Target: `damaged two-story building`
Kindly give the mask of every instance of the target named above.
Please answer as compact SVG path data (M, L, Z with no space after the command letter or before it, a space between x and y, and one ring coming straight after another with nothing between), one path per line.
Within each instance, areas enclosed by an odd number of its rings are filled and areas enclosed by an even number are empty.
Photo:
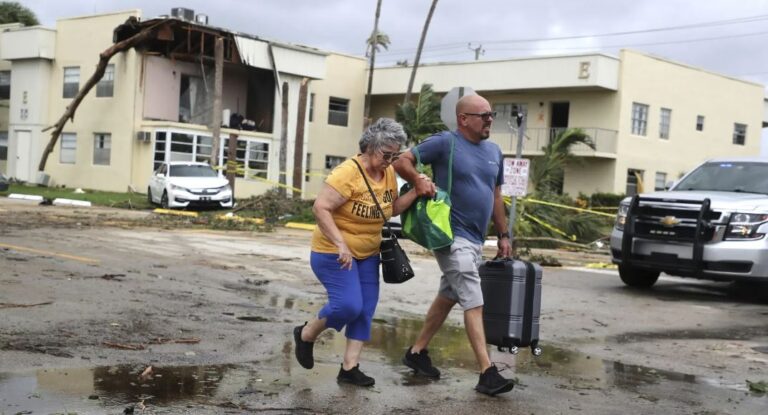
M227 165L230 144L234 144L238 169L235 189L237 198L257 194L279 185L298 190L305 197L314 197L327 170L355 151L362 125L362 108L366 60L302 46L266 40L210 25L206 17L187 9L174 9L174 15L142 20L139 10L57 20L56 29L15 26L0 34L0 55L12 75L7 126L7 175L27 182L44 182L49 185L117 191L133 190L143 193L155 168L163 161L215 161L215 165ZM152 29L151 37L135 47L112 57L103 76L81 102L72 121L66 123L41 175L37 166L52 131L42 131L56 122L95 70L101 52L142 30ZM215 43L218 38L223 42L220 145L214 147ZM328 122L312 123L318 117L327 118Z

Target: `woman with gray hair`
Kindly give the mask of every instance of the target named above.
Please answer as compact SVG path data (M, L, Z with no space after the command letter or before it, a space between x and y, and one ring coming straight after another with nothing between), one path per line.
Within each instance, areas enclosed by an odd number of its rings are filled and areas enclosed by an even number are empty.
M360 386L372 386L376 381L359 370L359 359L364 342L370 339L372 318L379 298L379 251L382 227L387 218L401 213L415 201L416 193L412 190L399 197L395 172L391 165L400 155L407 138L402 126L390 118L380 118L366 129L359 142L361 153L343 162L330 173L313 206L317 224L312 239L310 261L313 272L326 289L329 299L311 322L294 327L295 356L302 367L309 369L314 366L313 347L316 339L327 327L340 331L344 326L347 340L344 358L336 380ZM375 201L380 205L385 217L380 214ZM374 202L366 180L375 195Z

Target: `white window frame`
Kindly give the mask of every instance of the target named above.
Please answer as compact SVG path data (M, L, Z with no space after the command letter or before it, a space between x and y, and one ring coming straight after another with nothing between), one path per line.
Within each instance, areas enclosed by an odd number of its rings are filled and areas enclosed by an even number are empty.
M8 131L0 131L0 161L7 161L8 155Z
M10 99L11 87L11 70L0 71L0 100L6 100Z
M735 145L740 145L744 146L746 141L747 128L747 124L738 123L734 123L733 137L732 142Z
M114 92L115 64L108 64L106 68L103 77L99 81L96 86L96 97L113 97Z
M655 175L655 183L654 190L658 191L662 191L666 189L667 176L667 172L656 172Z
M632 102L632 124L631 131L633 135L646 136L647 132L648 114L649 109L649 105L636 102Z
M94 133L93 157L92 161L94 166L111 166L111 133Z
M626 195L630 196L634 195L638 193L639 182L635 174L635 172L639 173L640 181L643 181L643 177L644 171L642 170L629 168L627 169L626 190Z
M348 126L350 109L350 100L346 98L334 97L329 97L328 124L338 126L344 127Z
M659 136L660 139L670 139L671 116L672 110L668 108L661 108L660 111Z
M346 157L343 156L327 155L325 157L325 169L329 171L334 169L337 166L346 160Z
M212 136L196 131L177 129L159 129L154 132L155 144L153 158L154 162L153 167L153 171L157 169L163 162L176 161L187 161L208 162L210 161L213 144L213 140ZM189 141L185 140L178 140L179 136L184 136L191 137ZM187 147L189 151L185 151Z
M59 160L60 164L76 164L77 138L76 133L61 133L59 141L60 141L60 155Z
M63 89L62 98L74 98L77 94L79 90L80 76L80 66L69 66L63 68Z
M237 170L235 177L251 181L265 180L269 178L269 169L271 160L270 147L271 144L269 140L265 140L252 138L240 137L237 140L236 160L237 164ZM229 140L222 146L221 160L223 160L223 165L227 164L228 160Z
M703 115L697 115L696 124L696 130L698 131L702 131L704 130L704 126L705 118Z

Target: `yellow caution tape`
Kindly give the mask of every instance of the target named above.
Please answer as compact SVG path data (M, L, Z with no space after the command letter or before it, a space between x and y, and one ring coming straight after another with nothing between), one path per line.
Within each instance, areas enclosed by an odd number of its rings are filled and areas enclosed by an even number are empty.
M198 217L198 212L178 211L169 209L165 209L157 208L152 211L155 213L161 214L165 214L181 216Z
M301 223L295 222L287 222L284 226L287 228L300 229L314 231L316 225L312 224Z
M544 227L553 231L554 232L559 234L573 241L577 241L577 237L574 235L569 235L563 231L527 213L524 213L524 217L525 216Z
M607 213L594 211L594 210L580 208L561 204L534 199L526 198L522 198L523 201L528 202L540 204L567 209L603 216L612 218L616 215Z

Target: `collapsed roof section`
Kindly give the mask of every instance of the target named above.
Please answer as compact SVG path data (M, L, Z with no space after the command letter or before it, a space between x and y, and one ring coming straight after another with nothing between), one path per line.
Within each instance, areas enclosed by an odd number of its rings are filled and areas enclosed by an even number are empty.
M325 58L327 53L313 48L265 40L258 37L198 23L174 18L156 18L140 22L136 17L131 17L124 23L114 29L112 42L116 43L129 38L144 30L154 30L155 34L136 48L144 53L160 55L175 60L194 62L214 63L215 40L220 37L224 39L224 63L242 65L271 70L275 72L295 75L312 79L323 79L325 75Z

